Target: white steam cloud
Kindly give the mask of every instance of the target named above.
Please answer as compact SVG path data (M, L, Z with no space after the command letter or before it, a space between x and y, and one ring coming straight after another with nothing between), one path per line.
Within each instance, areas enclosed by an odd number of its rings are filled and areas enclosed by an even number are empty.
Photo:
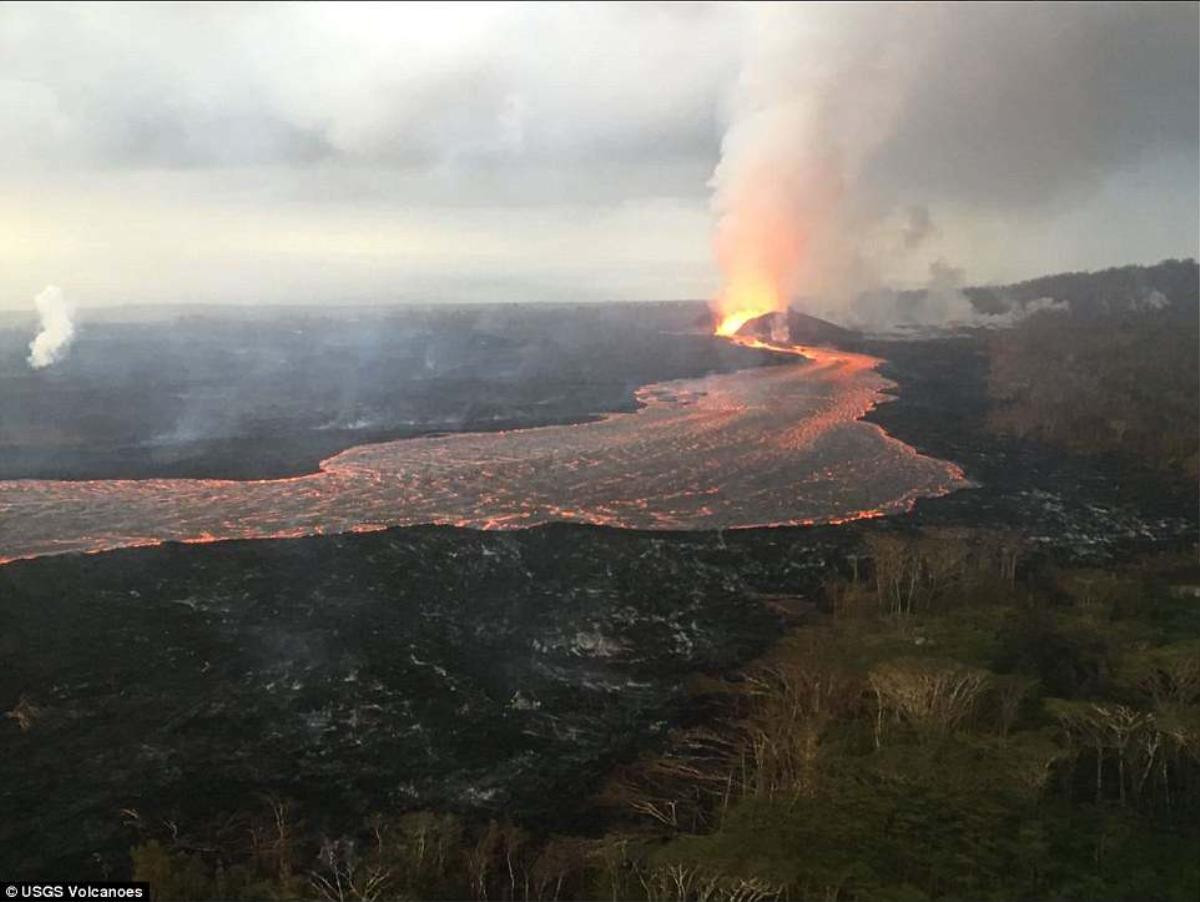
M57 286L49 285L36 296L35 303L40 319L40 330L29 346L28 364L35 369L43 368L56 362L65 356L74 337L75 330L71 308L65 299L62 290Z
M717 255L725 283L717 304L721 315L778 310L800 297L811 311L844 320L864 293L878 293L894 272L917 273L940 255L932 246L946 237L945 226L968 208L991 223L1026 219L1037 210L1064 207L1102 189L1104 173L1180 150L1194 158L1197 126L1196 5L1038 4L1028 7L986 4L785 4L756 7L719 161L712 179ZM906 313L924 319L966 314L953 267L939 260L931 269L926 309ZM1194 190L1194 178L1180 190Z

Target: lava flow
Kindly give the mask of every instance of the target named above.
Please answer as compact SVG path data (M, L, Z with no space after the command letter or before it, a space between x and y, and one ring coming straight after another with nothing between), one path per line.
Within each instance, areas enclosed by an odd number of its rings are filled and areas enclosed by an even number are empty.
M250 481L179 479L69 481L23 480L0 482L0 561L68 552L90 552L171 541L200 542L240 538L259 539L382 529L393 525L446 524L485 529L513 529L557 520L639 529L704 529L837 522L907 509L918 497L940 495L969 484L955 464L926 457L860 418L878 402L889 382L876 372L877 358L829 349L773 345L733 335L731 340L798 354L798 363L644 386L638 393L641 409L583 424L410 439L354 447L323 462L318 473L289 479Z

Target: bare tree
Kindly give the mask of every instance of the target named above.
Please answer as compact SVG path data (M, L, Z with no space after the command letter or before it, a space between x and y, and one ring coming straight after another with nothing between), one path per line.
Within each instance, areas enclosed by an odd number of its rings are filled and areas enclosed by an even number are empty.
M674 863L653 868L639 875L639 880L647 899L653 902L766 902L782 897L785 886L756 876L749 877L719 874L696 864Z
M1037 685L1038 680L1017 674L994 677L991 684L996 704L997 721L1000 735L1007 736L1020 711L1021 705Z
M903 720L917 727L931 726L944 731L952 730L972 714L980 696L989 685L991 675L985 671L964 666L956 662L933 659L901 658L885 662L872 669L867 679L876 699L877 707L875 738L877 748L881 746L885 714L890 711L896 721Z
M374 853L361 857L353 840L324 840L319 856L323 869L309 874L310 884L326 902L371 902L382 898L392 880L392 872L385 864L383 836L381 822L376 820L373 832ZM390 892L388 898L396 898Z
M727 803L730 790L730 767L741 749L736 735L705 729L675 731L666 751L623 769L609 782L599 799L606 804L629 809L673 829L694 829L707 824L709 809Z
M475 845L466 854L467 871L472 893L477 900L488 900L488 878L502 843L501 828L494 820L489 822L488 826Z
M1153 649L1142 656L1134 665L1134 684L1157 705L1191 705L1200 703L1200 641L1193 640L1173 644Z
M868 537L867 544L872 564L876 594L880 611L895 614L911 612L919 580L919 570L914 564L910 545L904 538L888 535L873 535Z
M1122 705L1054 700L1051 709L1070 737L1091 746L1096 756L1095 783L1096 801L1102 801L1104 788L1103 764L1110 751L1116 760L1118 775L1118 797L1123 805L1126 801L1126 778L1131 752L1139 749L1144 753L1157 754L1162 741L1146 738L1145 733L1157 731L1154 715ZM1153 765L1152 759L1148 766L1143 762L1142 770L1148 771ZM1142 782L1139 778L1134 790L1140 790Z
M582 873L585 866L589 845L587 841L570 838L552 838L543 845L530 868L530 873L533 899L551 902L560 898L565 883L574 875Z

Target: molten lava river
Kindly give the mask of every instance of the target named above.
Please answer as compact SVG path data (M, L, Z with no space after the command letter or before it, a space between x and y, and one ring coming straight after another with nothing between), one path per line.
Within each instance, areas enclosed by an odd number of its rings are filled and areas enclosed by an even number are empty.
M170 541L197 542L239 538L268 538L382 529L392 525L449 524L486 529L513 529L551 521L569 521L638 529L685 530L836 522L905 510L919 497L941 495L970 484L955 464L926 457L860 418L881 399L881 390L892 384L875 371L879 359L829 349L769 346L801 355L797 363L650 385L639 390L640 410L583 424L409 439L355 447L322 462L319 473L294 478L253 481L174 479L70 481L20 480L0 482L0 562L65 552L91 552Z

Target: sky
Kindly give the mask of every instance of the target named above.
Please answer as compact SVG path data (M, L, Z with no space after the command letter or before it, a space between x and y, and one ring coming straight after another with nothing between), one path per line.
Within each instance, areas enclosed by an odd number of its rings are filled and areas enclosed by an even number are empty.
M27 309L48 283L80 306L169 302L360 304L455 301L584 301L712 297L724 280L713 240L741 171L802 216L807 240L787 289L799 297L924 283L937 267L955 267L972 283L1001 282L1045 273L1198 255L1200 207L1200 13L1196 4L894 5L606 4L598 5L8 4L0 14L0 309Z

